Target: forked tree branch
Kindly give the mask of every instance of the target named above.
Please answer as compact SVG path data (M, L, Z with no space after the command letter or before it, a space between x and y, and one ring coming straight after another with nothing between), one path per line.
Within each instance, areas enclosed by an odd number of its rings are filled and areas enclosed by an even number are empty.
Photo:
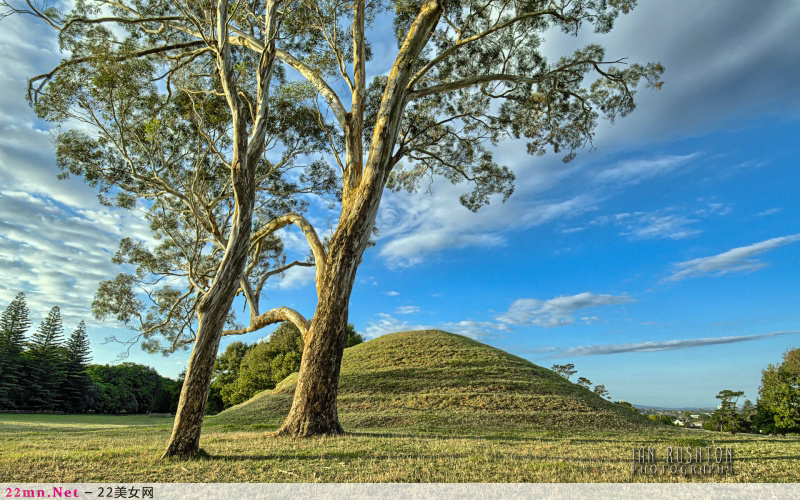
M251 235L250 252L252 252L257 244L267 236L284 227L293 224L300 228L304 234L308 242L314 257L316 269L315 278L318 291L327 265L327 253L313 226L301 215L294 213L290 213L281 216L271 221L257 230Z

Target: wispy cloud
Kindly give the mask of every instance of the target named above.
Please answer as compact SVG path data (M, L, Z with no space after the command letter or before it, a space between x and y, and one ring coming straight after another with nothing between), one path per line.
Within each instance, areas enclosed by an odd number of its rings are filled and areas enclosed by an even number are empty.
M366 338L372 338L391 333L414 330L421 330L430 329L431 327L419 324L412 324L407 321L399 319L387 313L377 313L375 319L368 324L364 331Z
M0 308L4 308L18 292L25 291L34 324L54 306L60 306L65 325L68 329L83 319L92 327L101 326L92 317L91 304L99 282L111 278L123 269L110 261L122 236L131 236L148 241L150 234L147 224L137 213L120 210L93 210L65 205L45 196L34 196L24 192L0 190L0 254ZM4 171L0 165L0 177Z
M422 263L425 255L450 247L482 247L500 246L505 243L505 239L497 234L481 234L459 233L445 227L417 232L392 240L381 249L381 255L385 256L394 267L410 267Z
M561 296L542 301L537 299L525 298L514 301L508 311L496 318L499 322L516 325L534 325L546 327L552 327L568 325L575 322L574 313L579 310L594 307L623 304L636 301L627 295L619 296L584 292L570 296ZM599 318L593 316L581 318L588 323L596 322Z
M284 272L282 279L277 280L273 283L268 282L268 288L273 288L282 290L297 289L302 288L314 282L316 272L316 268L312 266L311 267L303 266L295 266Z
M750 245L732 249L717 255L693 259L674 264L672 273L661 281L678 281L708 274L721 275L733 272L752 272L767 266L767 263L751 257L800 240L800 233L797 234L774 238Z
M441 330L466 336L475 339L480 339L495 335L498 331L507 332L511 330L507 324L484 321L463 320L458 322L448 322L444 323L439 326Z
M761 212L755 215L762 217L765 216L773 215L780 212L783 209L779 208L772 208Z
M420 307L418 306L399 306L395 311L396 314L400 314L405 315L418 313L420 311Z
M705 218L727 215L731 210L731 206L721 203L707 203L700 207L689 210L685 208L669 207L654 211L646 212L620 213L613 215L602 215L594 218L590 224L594 226L612 225L621 229L620 234L635 240L654 239L682 239L702 233L702 230L692 226Z
M686 165L693 160L701 156L697 153L692 154L668 156L654 159L642 159L628 160L621 162L615 166L601 171L596 174L596 179L602 183L625 184L637 184L645 180L670 173Z
M664 341L648 341L644 342L585 346L557 350L553 356L558 357L602 355L635 352L650 352L681 349L713 345L759 340L771 337L790 334L799 334L800 330L794 331L785 331L751 335L710 338L687 339Z
M681 239L701 233L702 230L686 227L697 222L697 220L678 215L669 215L661 216L650 214L645 214L634 224L628 225L628 231L621 233L637 239L654 239L658 238L675 239Z
M374 338L383 335L398 332L416 330L428 330L435 329L466 336L475 339L485 338L500 332L506 332L511 329L507 324L488 321L481 321L465 320L453 322L445 322L434 325L416 324L396 317L387 313L378 313L365 329L366 338Z
M450 186L445 179L437 179L428 195L397 193L387 193L381 205L377 224L381 231L379 255L384 258L390 267L399 268L421 265L429 256L446 249L474 247L498 247L506 244L506 233L542 225L558 219L567 219L597 209L597 199L592 195L580 194L569 198L542 203L539 197L526 196L526 186L518 186L518 192L505 203L493 203L474 214L460 205L458 199L465 186Z

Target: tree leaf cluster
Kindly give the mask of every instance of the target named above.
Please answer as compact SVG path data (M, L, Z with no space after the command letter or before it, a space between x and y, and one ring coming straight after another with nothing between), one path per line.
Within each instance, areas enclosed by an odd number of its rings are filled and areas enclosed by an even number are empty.
M754 418L765 432L772 434L785 434L791 432L800 432L800 348L793 348L784 352L782 362L777 365L770 364L767 368L762 371L762 381L759 391L756 414Z

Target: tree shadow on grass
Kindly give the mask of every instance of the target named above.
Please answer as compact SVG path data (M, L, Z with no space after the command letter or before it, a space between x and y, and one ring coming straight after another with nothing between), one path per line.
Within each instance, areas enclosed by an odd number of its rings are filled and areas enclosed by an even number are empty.
M492 441L531 442L568 442L571 444L594 443L614 443L619 444L622 439L613 437L603 438L591 438L560 436L527 436L489 435L449 434L438 434L387 432L346 432L343 436L377 438L417 439L432 440L461 440L466 439ZM633 437L624 437L625 442L630 443L652 443L655 439L644 437Z
M371 460L392 460L413 458L422 461L437 461L442 459L442 453L414 453L372 454L366 455L356 452L330 452L319 456L310 457L305 455L277 454L270 454L266 453L262 455L250 454L214 455L210 454L195 458L199 460L212 460L236 462L241 461L287 461L300 459L309 460L329 460L335 462L343 462L367 458ZM605 463L631 463L630 458L576 457L569 457L537 454L537 455L502 453L498 455L505 461L536 462L563 463L563 462L592 464ZM446 455L451 460L467 460L474 458L474 454L464 453L454 453Z

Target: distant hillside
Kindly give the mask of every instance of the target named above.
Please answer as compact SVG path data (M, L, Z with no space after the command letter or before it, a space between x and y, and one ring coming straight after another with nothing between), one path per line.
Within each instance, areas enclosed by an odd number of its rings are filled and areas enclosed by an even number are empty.
M627 408L614 404L546 369L506 352L461 336L439 331L430 330L397 333L383 336L345 350L341 372L338 410L341 423L347 431L381 428L401 428L432 432L512 432L519 429L567 429L572 428L617 429L650 425L649 421ZM290 409L297 377L294 373L273 389L258 394L250 400L207 419L207 424L228 426L255 425L272 428L280 425Z

